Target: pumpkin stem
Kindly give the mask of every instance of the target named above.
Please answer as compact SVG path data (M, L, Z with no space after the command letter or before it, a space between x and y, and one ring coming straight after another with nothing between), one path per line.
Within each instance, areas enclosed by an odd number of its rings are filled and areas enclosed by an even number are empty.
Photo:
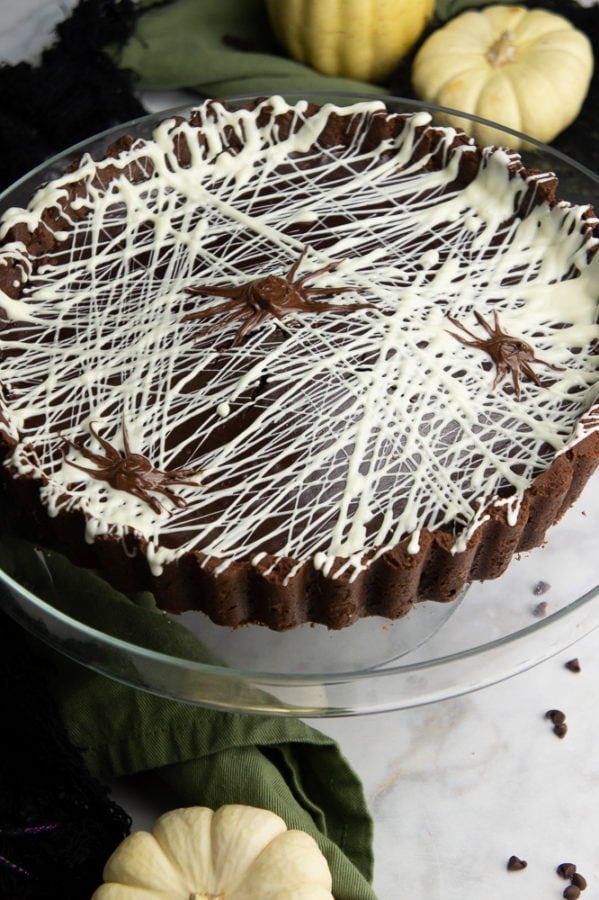
M494 67L499 67L512 62L516 59L517 51L511 32L506 30L500 36L489 48L486 54L487 61Z

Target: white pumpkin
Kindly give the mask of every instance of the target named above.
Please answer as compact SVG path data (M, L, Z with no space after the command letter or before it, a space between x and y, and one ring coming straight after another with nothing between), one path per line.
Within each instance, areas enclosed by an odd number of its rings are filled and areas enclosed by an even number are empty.
M188 807L167 812L156 821L150 832L137 831L125 838L109 859L104 870L104 884L95 891L91 900L332 900L332 879L326 859L311 836L300 830L288 830L283 820L272 812L254 807L231 804L214 811L204 807Z
M434 0L267 0L267 7L273 30L291 57L329 76L339 76L381 83L389 77L398 63L421 35L434 10Z
M493 121L544 142L549 142L576 119L588 91L594 64L592 47L588 38L563 17L541 9L529 10L521 6L488 6L479 11L466 11L431 34L416 54L412 70L412 83L417 96L425 101L459 110ZM474 124L467 128L480 143L507 143L517 149L524 143L516 138L509 139L482 125Z

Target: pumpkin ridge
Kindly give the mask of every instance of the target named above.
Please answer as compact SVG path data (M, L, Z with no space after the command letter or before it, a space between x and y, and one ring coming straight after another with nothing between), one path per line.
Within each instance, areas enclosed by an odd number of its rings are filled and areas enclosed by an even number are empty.
M517 131L522 131L522 122L519 98L519 92L514 84L512 79L515 72L515 67L507 67L493 70L496 74L487 79L481 89L475 110L475 114L490 121L496 121L498 117L484 107L493 95L502 97L502 106L504 107L509 103L512 114L510 127ZM505 89L507 85L509 89L509 97Z
M571 66L573 62L579 65L585 73L592 69L587 61L580 58L579 47L569 47L562 45L558 47L537 48L535 52L526 55L535 58L535 61L544 57L551 58L553 61L555 57L563 56L567 58L567 64ZM543 59L543 67L546 68L549 60Z
M571 39L572 36L562 32L552 32L543 38L535 41L521 42L520 51L523 56L534 56L549 55L553 56L565 51L580 58L581 45L580 41Z
M531 87L552 96L554 104L569 99L573 103L576 92L568 81L564 83L556 83L547 70L535 60L522 61L520 72L510 73L510 79L514 92L518 97L518 84L524 76L530 85L533 75L536 83ZM550 140L549 136L542 133L542 128L539 127L538 135L540 140ZM575 117L576 112L573 110L567 123L568 125ZM521 101L518 105L519 111L524 111ZM583 98L581 96L579 107L582 103Z
M196 892L200 897L208 886L209 878L202 879L202 885L195 884L186 864L187 855L189 844L189 835L198 832L204 827L205 814L200 807L172 810L166 813L155 822L151 832L156 841L162 855L178 875L181 883L180 889L188 891L191 897ZM174 841L172 835L178 836Z
M234 895L241 888L246 886L257 863L267 849L283 835L287 833L287 827L283 819L277 814L269 810L247 807L241 804L230 804L222 807L214 813L211 823L210 837L211 847L211 863L215 877L215 887L223 889L225 896ZM239 852L243 854L241 866L236 867L236 871L223 871L222 865L223 861L216 852L226 836L231 837L242 835L250 826L258 837L253 847L241 844Z
M480 62L471 64L459 72L453 72L442 82L437 85L436 92L440 105L450 105L455 108L455 104L447 104L443 99L445 93L451 91L451 85L464 80L473 86L473 92L478 96L482 87L481 81L485 80L487 76L486 71L482 66Z

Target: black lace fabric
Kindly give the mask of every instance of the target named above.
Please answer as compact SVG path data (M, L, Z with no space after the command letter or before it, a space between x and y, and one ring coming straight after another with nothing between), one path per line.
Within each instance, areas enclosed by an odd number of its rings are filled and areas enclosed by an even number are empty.
M70 743L47 685L48 673L32 651L24 631L6 615L0 613L0 667L2 690L2 739L0 751L0 899L15 900L87 900L102 881L103 864L132 827L129 815L110 799L108 788L90 775L79 752ZM133 0L81 0L70 16L57 27L55 37L38 62L0 66L0 189L4 189L34 166L80 140L146 112L134 92L133 75L118 68L104 48L124 41L132 31L135 17Z
M50 674L45 663L38 659L22 629L6 615L0 613L0 669L2 692L2 740L0 756L0 897L9 900L87 900L102 881L102 869L110 854L130 831L131 818L110 797L108 788L91 776L79 752L70 743L47 685Z
M113 126L144 114L145 109L135 94L133 74L119 68L105 48L122 44L132 32L136 15L133 0L81 0L70 16L57 26L54 38L49 38L49 45L37 63L21 62L15 65L0 64L0 190L7 187L38 164L75 143Z

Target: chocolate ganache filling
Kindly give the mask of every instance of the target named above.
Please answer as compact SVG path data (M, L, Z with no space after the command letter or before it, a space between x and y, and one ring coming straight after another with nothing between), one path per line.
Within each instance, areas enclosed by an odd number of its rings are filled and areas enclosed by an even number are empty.
M26 210L8 209L0 224L0 432L5 480L17 491L33 484L46 522L83 521L86 543L100 552L123 543L147 565L147 581L167 607L207 606L199 596L236 577L251 585L254 573L290 588L300 576L309 601L275 628L310 619L328 622L325 581L347 586L373 573L372 596L381 588L380 565L420 572L412 598L452 596L465 578L497 575L516 548L535 543L581 486L582 475L562 474L584 457L585 479L597 461L589 446L599 430L598 277L594 211L555 200L555 176L526 170L517 154L500 148L479 148L461 132L432 126L427 113L389 114L381 102L324 108L272 97L235 110L215 100L159 124L149 139L122 138L99 162L86 155L35 194ZM558 473L560 486L550 511L538 511L538 480ZM397 616L407 604L357 603L333 627L374 610ZM448 567L467 559L446 591L436 575L441 556ZM229 620L269 619L246 606ZM178 565L193 589L173 588ZM506 527L492 543L480 536Z

